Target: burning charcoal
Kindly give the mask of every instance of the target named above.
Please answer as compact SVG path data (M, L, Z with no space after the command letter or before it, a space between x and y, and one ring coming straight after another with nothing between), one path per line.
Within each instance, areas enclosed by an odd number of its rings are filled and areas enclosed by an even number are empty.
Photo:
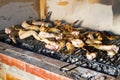
M90 69L91 67L92 69L93 64L94 63L90 63L88 64Z
M100 57L99 62L101 62L105 59L101 58Z
M78 61L78 58L73 58L72 60L71 58L71 63Z
M46 54L46 50L47 49L43 48L42 53Z
M103 66L102 69L104 72L107 72L107 70L106 66Z
M110 67L109 67L108 71L110 75L113 75L118 74L116 70L116 68Z
M38 53L42 53L43 48L39 48L37 52Z
M34 47L35 46L31 46L25 43L23 43L22 46L24 49L27 49L32 51Z
M64 61L70 63L69 56L64 54L61 54L61 59L59 60Z
M46 53L54 54L55 52L48 49L46 49Z
M87 63L83 63L82 65L81 63L81 66L87 68L88 66L88 64Z
M101 69L100 65L97 65L96 68L97 71L101 71Z
M12 42L12 40L8 38L9 39L5 39L5 41L6 43L11 44Z
M117 75L120 75L120 64L117 69L118 73Z
M114 75L116 73L116 69L109 66L104 66L102 67L104 72L109 74L110 75Z
M106 63L108 59L107 58L103 58L103 61L101 63L105 64ZM106 59L106 60L105 61L105 59Z
M72 61L71 57L68 57L67 61L68 63L72 63Z
M94 63L92 66L93 69L96 69L98 65L99 64Z
M57 52L53 51L55 52L50 55L56 59L61 59L61 54Z

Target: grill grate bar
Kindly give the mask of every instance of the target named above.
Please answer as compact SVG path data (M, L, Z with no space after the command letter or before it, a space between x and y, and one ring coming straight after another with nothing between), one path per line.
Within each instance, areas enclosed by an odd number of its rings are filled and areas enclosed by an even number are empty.
M101 55L97 56L97 58L93 60L88 60L85 55L86 55L86 52L82 49L76 49L75 53L71 55L65 55L61 53L56 52L45 48L43 43L41 42L34 41L34 39L28 38L29 39L21 40L18 39L19 44L13 46L16 46L22 48L23 48L23 45L28 51L28 49L31 50L35 51L36 53L45 55L46 56L61 60L62 61L69 62L69 64L65 65L60 68L61 71L67 72L75 69L80 66L86 68L101 72L114 76L118 76L120 73L120 51L112 58L108 58L110 57L106 56L105 51L101 51L97 52ZM8 37L6 38L5 36L2 40L4 41L1 42L5 42L6 41L6 43L9 43L13 45L13 44ZM111 44L114 44L120 46L120 39L116 39L118 40L111 41ZM72 65L76 65L74 66L73 67ZM70 68L68 69L67 69L68 67ZM4 38L5 40L3 40ZM71 68L70 66L71 66L72 66ZM18 45L20 46L17 46ZM100 60L101 59L103 60Z
M111 44L114 44L120 46L120 37L119 39L111 41Z
M72 65L77 63L78 62L80 61L75 61L75 62L67 64L67 65L61 67L60 70L66 72L70 71L78 67L78 66L73 67L69 69L64 69Z

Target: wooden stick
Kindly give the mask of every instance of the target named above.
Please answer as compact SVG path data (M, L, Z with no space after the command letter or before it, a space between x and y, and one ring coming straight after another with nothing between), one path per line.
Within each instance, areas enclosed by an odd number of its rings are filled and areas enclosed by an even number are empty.
M40 16L41 20L45 20L46 18L47 5L47 0L40 0Z

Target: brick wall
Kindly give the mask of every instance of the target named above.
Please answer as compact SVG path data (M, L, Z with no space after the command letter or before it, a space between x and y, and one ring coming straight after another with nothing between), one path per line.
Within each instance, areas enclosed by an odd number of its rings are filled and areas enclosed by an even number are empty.
M8 80L5 78L13 78L13 80L73 80L69 78L63 76L49 71L33 65L17 59L11 57L3 54L1 52L0 54L0 71L1 69L0 73L0 77L1 79L5 79ZM39 77L36 77L37 76Z
M10 66L4 63L1 63L0 61L1 66L0 67L1 67L0 72L0 80L44 80L44 79L31 74L19 69L20 68L18 68L14 66Z

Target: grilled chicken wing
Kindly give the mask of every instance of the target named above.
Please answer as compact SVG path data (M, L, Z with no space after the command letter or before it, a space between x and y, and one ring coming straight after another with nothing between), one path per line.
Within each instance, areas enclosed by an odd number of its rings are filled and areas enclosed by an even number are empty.
M87 52L86 55L87 59L92 60L95 58L96 58L97 54L97 52Z
M96 49L107 51L107 55L112 57L113 56L119 51L119 47L115 45L108 45L108 42L106 45L105 41L109 41L114 40L120 38L120 36L114 36L108 35L104 33L99 31L95 31L89 30L88 29L79 27L77 28L74 27L78 20L72 23L73 24L63 23L62 21L58 20L56 20L52 23L50 23L42 21L36 21L34 20L30 25L28 22L24 21L21 26L23 27L16 26L5 28L5 33L9 35L9 36L15 44L16 42L15 36L19 36L20 39L24 39L28 37L33 36L35 39L46 43L45 46L46 48L60 52L64 46L66 49L66 53L73 54L75 50L75 48L81 48L85 50L87 50L86 57L91 60L95 58L97 54L97 51L91 51L91 52L84 47L90 46L94 47Z
M73 39L71 40L72 44L76 47L80 47L79 48L84 46L84 42L82 40L78 39Z
M114 56L117 52L118 54L119 48L119 47L115 45L91 45L98 49L107 51L109 53L106 55Z
M25 21L24 21L21 26L26 29L38 31L40 30L40 27L35 25L31 25L29 24Z
M43 38L45 39L40 40L46 43L45 47L49 49L54 50L56 51L59 47L59 43L54 41L50 41L50 40Z
M27 30L29 31L24 30L20 30L18 33L20 39L24 39L28 37L33 36L35 39L40 41L41 39L38 35L38 33L32 30Z
M34 25L41 26L49 27L53 26L49 23L42 21L34 21L36 20L32 21L32 24Z
M9 28L5 28L5 32L8 36L9 34L10 39L15 43L17 43L15 37L18 36L18 31L17 31L12 27L7 27Z
M88 44L88 45L97 44L102 44L102 41L93 39L92 40L88 39L84 42Z
M75 48L73 44L69 42L67 42L66 44L67 50L68 55L69 54L73 54L75 50Z

